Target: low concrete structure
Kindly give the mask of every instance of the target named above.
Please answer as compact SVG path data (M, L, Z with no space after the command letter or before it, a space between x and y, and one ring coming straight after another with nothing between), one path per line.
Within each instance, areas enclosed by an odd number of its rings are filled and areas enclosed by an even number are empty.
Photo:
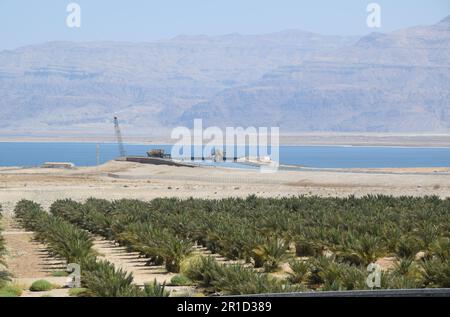
M75 164L74 164L70 162L46 162L40 167L45 168L55 168L70 169L75 167Z

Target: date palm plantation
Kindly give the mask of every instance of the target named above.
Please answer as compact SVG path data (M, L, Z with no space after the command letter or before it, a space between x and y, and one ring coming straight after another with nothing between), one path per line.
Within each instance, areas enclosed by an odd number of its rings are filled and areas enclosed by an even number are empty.
M374 196L339 198L301 197L285 198L261 198L250 196L245 199L232 198L217 200L189 199L156 199L149 202L130 200L111 201L90 199L84 203L67 200L57 200L46 214L39 205L29 201L22 201L16 205L16 217L28 229L37 232L36 237L47 245L50 251L68 261L76 261L84 266L84 285L94 296L145 296L162 287L150 281L144 290L134 286L132 276L108 263L97 260L92 248L92 235L101 235L148 259L148 266L165 264L167 271L177 273L189 279L205 293L238 294L267 293L314 290L318 291L367 289L367 264L390 258L392 265L383 269L381 288L421 288L450 287L450 200L436 197L404 197ZM199 247L224 257L228 261L219 263L215 258L198 252Z

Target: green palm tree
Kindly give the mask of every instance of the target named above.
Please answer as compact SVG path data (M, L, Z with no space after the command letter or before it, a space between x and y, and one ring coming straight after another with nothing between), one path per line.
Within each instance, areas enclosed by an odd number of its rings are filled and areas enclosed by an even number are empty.
M272 272L277 270L282 262L287 261L291 257L288 253L289 249L289 245L285 240L277 238L270 238L262 245L260 245L253 249L253 256L255 260L255 264L258 263L263 263L264 268L266 272Z

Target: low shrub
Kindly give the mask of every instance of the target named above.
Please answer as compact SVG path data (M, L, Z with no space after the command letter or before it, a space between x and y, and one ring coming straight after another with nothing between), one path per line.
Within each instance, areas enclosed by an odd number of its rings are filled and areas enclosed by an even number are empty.
M0 289L0 297L20 297L22 294L23 290L19 286L12 284L8 284L1 288Z
M152 283L146 284L145 283L144 289L145 295L148 297L168 297L171 293L165 289L165 283L161 284L156 281L156 278Z
M49 291L53 289L53 285L48 281L46 280L38 280L34 282L33 282L29 289L30 291L34 292L38 292Z
M89 295L89 290L86 288L73 288L69 289L69 296L76 297L84 297Z
M171 278L170 285L175 286L189 286L193 284L193 283L190 279L183 275L177 275Z
M204 257L200 255L196 254L195 254L188 257L181 261L180 266L180 274L189 278L187 275L189 271L190 272L191 272L193 268L201 263Z

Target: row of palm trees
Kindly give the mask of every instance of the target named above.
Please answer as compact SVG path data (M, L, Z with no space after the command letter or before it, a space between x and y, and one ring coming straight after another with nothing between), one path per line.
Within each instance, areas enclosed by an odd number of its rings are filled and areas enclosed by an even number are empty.
M75 263L81 266L81 284L88 290L83 293L86 296L96 296L107 297L152 296L154 289L162 288L159 284L155 283L147 285L143 290L133 283L133 275L122 270L115 268L113 264L104 260L99 260L93 246L92 234L68 222L60 217L51 215L44 211L40 205L30 201L24 200L18 202L15 208L15 216L19 223L27 230L34 231L36 239L45 244L51 255L62 259L69 263Z
M399 268L386 279L386 287L406 286L415 287L443 287L449 285L450 271L450 200L436 197L403 197L375 196L339 198L299 197L272 199L250 196L245 199L232 198L217 200L187 199L156 199L150 202L131 200L110 201L91 199L83 204L69 200L59 201L52 205L51 212L82 228L117 241L131 250L138 251L158 264L164 263L170 272L180 271L180 263L192 253L192 245L197 243L232 260L241 259L255 268L269 273L279 270L281 265L287 262L291 264L291 281L300 280L299 284L312 289L350 289L362 287L367 265L382 257L395 257ZM295 257L309 258L308 263L291 261Z
M56 201L50 208L51 214L63 218L76 225L95 234L99 234L107 238L118 241L121 245L125 246L131 251L136 251L149 258L151 263L158 264L165 264L166 269L170 272L178 273L180 270L180 265L183 260L192 254L194 245L193 241L187 237L178 235L172 228L167 226L163 227L156 224L150 221L140 221L133 212L140 213L145 204L137 201L121 201L114 203L114 207L109 202L102 200L90 199L84 204L78 203L71 200ZM115 212L111 212L111 208L117 208Z

